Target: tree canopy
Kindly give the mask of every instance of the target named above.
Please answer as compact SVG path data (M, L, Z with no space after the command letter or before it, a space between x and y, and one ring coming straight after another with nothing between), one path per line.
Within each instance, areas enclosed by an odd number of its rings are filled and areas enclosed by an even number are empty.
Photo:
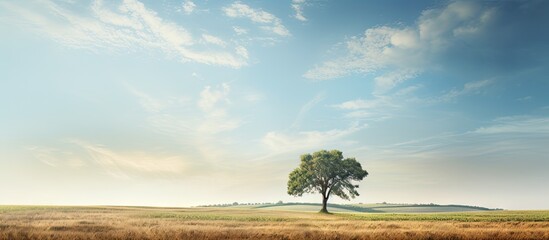
M332 194L346 200L360 195L356 190L359 186L352 183L352 181L359 181L368 175L367 171L362 169L361 164L354 158L344 158L342 152L338 150L330 150L332 151L321 150L312 154L305 154L301 156L301 162L298 168L294 169L289 175L288 188L288 195L301 196L305 193L322 193L323 206L321 212L327 212L327 201Z

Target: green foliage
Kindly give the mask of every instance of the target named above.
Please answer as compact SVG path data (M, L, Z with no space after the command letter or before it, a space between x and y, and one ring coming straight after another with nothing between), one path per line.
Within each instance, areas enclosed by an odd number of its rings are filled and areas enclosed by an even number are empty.
M360 194L355 190L359 185L354 185L351 181L359 181L368 175L367 171L363 170L361 164L353 158L344 158L342 152L337 150L328 151L322 150L311 154L305 154L301 156L301 161L300 166L291 172L289 176L288 187L288 195L301 196L305 193L321 193L323 197L323 211L325 211L326 202L332 193L333 194L347 200L355 197Z
M288 211L284 209L267 211L256 209L200 208L162 208L140 207L107 207L47 206L0 206L0 219L4 220L15 219L29 219L43 216L39 218L55 217L55 221L59 221L60 217L70 219L66 216L82 216L86 218L97 216L106 216L115 215L122 218L127 217L134 219L138 218L149 219L167 219L179 221L224 221L247 222L296 222L313 219L317 221L339 220L362 221L414 221L445 222L449 221L462 222L507 222L515 224L521 222L549 222L549 211L545 210L512 211L504 210L468 212L442 213L366 213L362 212L352 213L338 213L327 216L313 216L308 213L300 211ZM332 205L336 207L344 207L345 205ZM312 204L300 204L306 206Z
M339 216L349 220L381 221L446 221L469 222L545 222L549 221L549 211L505 211L499 210L497 211L462 212L458 213L380 213L358 214L336 214Z
M252 212L248 214L238 213L225 212L209 213L191 213L185 212L181 213L175 212L159 212L155 213L145 214L139 216L143 218L148 218L171 219L183 221L199 220L208 221L230 221L253 222L288 222L295 221L295 218L282 217L264 216L258 216Z

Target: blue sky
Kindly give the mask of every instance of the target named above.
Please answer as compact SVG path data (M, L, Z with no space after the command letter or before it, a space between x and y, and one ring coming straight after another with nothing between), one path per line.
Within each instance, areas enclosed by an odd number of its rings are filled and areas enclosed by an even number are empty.
M183 206L230 202L319 201L319 196L289 197L286 193L287 176L299 163L299 155L323 149L339 149L348 157L356 157L371 174L360 183L359 196L352 202L374 202L466 204L513 209L549 209L549 153L549 58L548 1L319 1L302 0L282 1L41 1L0 1L0 117L0 204L105 204ZM332 202L345 203L335 197Z

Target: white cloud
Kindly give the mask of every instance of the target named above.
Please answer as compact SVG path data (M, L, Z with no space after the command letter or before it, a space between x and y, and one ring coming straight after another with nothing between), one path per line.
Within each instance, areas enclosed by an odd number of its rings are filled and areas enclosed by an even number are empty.
M198 103L199 108L204 112L205 118L199 125L197 129L199 131L206 134L213 134L232 130L240 127L241 121L228 116L226 107L224 106L231 102L228 96L230 92L230 86L226 83L225 83L215 89L210 86L206 86L200 94L200 99Z
M468 94L477 94L481 92L486 87L491 85L495 82L494 79L484 79L486 80L482 80L465 83L462 89L453 89L443 95L430 100L427 101L429 102L446 102L451 101L455 99L460 96Z
M188 15L189 14L193 13L193 10L194 12L196 8L196 4L193 1L189 0L185 0L182 5L182 9L184 13Z
M245 59L248 59L249 57L248 51L245 47L241 46L237 46L236 49L236 53Z
M475 91L483 88L494 83L494 79L484 79L486 80L482 80L471 82L469 82L464 85L464 87L463 91L468 92Z
M372 108L378 105L376 101L368 101L360 99L355 100L347 101L337 105L334 106L341 109L355 110L358 109L363 109Z
M297 150L306 150L322 148L328 144L338 141L349 135L364 129L366 125L358 126L360 125L353 125L345 129L335 129L324 131L309 131L299 132L296 134L290 134L273 131L269 132L263 137L262 142L273 151L280 152L285 152Z
M348 74L349 70L345 68L345 65L341 63L341 60L334 61L328 61L324 62L321 66L316 66L312 69L308 71L302 76L309 79L320 80L324 80L337 78L342 77Z
M237 1L227 7L224 7L223 10L226 16L234 18L246 18L250 20L255 23L263 24L261 28L269 32L282 36L289 36L290 34L287 28L283 25L281 20L272 14L268 12L264 11L260 9L255 9L241 2Z
M299 20L302 21L307 21L307 19L303 14L303 5L307 2L304 0L292 0L291 8L295 11L295 13L294 17Z
M377 96L376 98L369 100L358 99L356 100L347 101L340 104L335 105L333 106L340 109L349 110L370 109L380 108L381 107L385 108L391 106L396 106L392 102L390 98L386 96Z
M213 91L211 86L207 86L201 91L200 95L200 99L198 103L198 106L204 111L211 111L218 102L222 101L226 102L230 102L227 97L230 91L230 86L225 83L221 85L220 89L214 90Z
M429 42L434 48L445 47L451 43L451 38L456 37L460 37L478 32L490 21L495 9L487 9L483 10L480 5L473 2L465 1L456 1L441 9L433 9L424 11L419 19L418 30L421 40Z
M131 92L133 94L137 97L138 97L140 105L144 108L149 112L159 112L163 110L163 109L167 107L168 103L152 97L147 94L136 89L128 85L127 86L127 87Z
M120 178L129 178L129 174L133 172L142 173L167 173L178 174L183 172L186 168L185 164L186 160L182 158L180 154L170 156L152 155L151 153L135 151L129 152L116 152L104 146L96 144L92 144L81 140L72 140L72 142L86 150L92 160L108 172L112 176Z
M545 161L548 149L544 147L549 137L549 118L541 116L524 116L509 116L495 119L473 130L459 133L447 133L384 146L371 146L367 147L371 156L375 156L376 152L383 155L380 159L391 159L402 161L406 161L412 156L418 157L433 156L432 160L437 161L457 161L454 163L465 162L473 162L492 166L500 161L510 163L520 167L524 161ZM537 159L528 159L533 156ZM387 153L394 156L386 156Z
M512 116L499 119L486 123L484 127L469 132L447 133L394 144L372 144L352 150L347 150L347 154L366 160L368 170L375 169L379 179L370 179L369 185L373 192L381 192L388 186L392 186L402 194L394 199L419 192L425 193L418 197L417 202L432 201L433 196L438 198L437 202L453 202L457 199L465 204L477 204L482 201L486 206L501 207L509 207L510 202L501 201L500 198L505 199L506 189L521 189L525 186L529 186L526 192L544 189L545 182L539 180L547 176L549 150L546 146L549 139L549 118L541 116ZM470 201L471 196L461 197L464 191L474 192L474 199ZM537 198L541 198L540 203L546 202L547 193L539 193ZM529 196L518 196L516 201L528 200ZM518 173L528 173L528 179L516 174ZM512 207L516 209L523 209L524 205L519 204ZM494 195L502 196L494 199ZM494 191L485 191L490 188ZM429 196L424 198L420 196Z
M130 88L129 89L136 97L138 102L145 111L145 117L152 131L167 137L176 144L186 149L186 158L193 159L192 164L193 171L203 169L214 170L229 167L227 161L232 150L226 147L238 143L230 135L224 134L242 126L243 122L240 118L233 116L231 112L233 105L230 100L231 86L227 83L216 85L206 85L198 94L198 98L167 96L160 98L150 94L138 94ZM149 108L149 101L161 103L161 108ZM247 97L240 94L236 94L241 97L237 100L247 100Z
M526 97L522 97L515 99L518 101L523 102L530 101L534 98L531 96L524 96Z
M147 8L141 2L134 0L124 0L117 8L109 9L99 0L95 0L91 6L92 16L86 17L64 8L50 1L44 0L40 8L26 6L24 2L16 3L1 2L2 6L9 10L23 26L30 26L68 47L88 49L96 52L102 49L107 49L115 52L126 51L137 51L142 49L153 50L159 50L168 56L177 58L183 62L191 61L206 64L224 65L237 68L246 65L246 59L241 58L238 54L222 50L214 51L203 51L194 49L197 42L189 31L173 22L162 19L157 13ZM212 44L219 45L219 41Z
M293 129L298 128L303 120L303 119L308 112L325 98L325 94L323 93L319 93L312 99L303 105L300 110L296 118L292 124L291 127Z
M413 85L411 86L406 87L402 89L401 89L395 93L395 96L403 96L408 95L422 88L422 86L420 85Z
M248 30L244 28L237 26L233 26L233 28L234 32L238 35L243 35L248 33Z
M348 111L345 115L345 117L357 120L365 120L378 121L385 120L390 118L394 109L399 109L404 102L400 100L399 96L389 96L377 95L372 99L365 100L363 99L357 99L348 101L338 104L331 106L343 110ZM406 97L404 94L400 96Z
M244 99L249 102L258 102L262 100L263 100L264 96L262 94L258 93L250 93L246 95L245 95Z
M233 18L240 17L248 18L252 21L258 23L271 23L277 19L275 16L265 11L261 10L254 9L247 5L240 2L235 2L228 7L224 7L223 10L226 15Z
M62 149L51 147L37 146L33 146L27 148L34 157L44 163L52 167L60 167L80 168L88 165L85 161L74 152L66 149Z
M366 30L364 37L353 37L345 43L348 52L348 56L326 62L306 72L303 77L319 80L323 80L342 77L351 73L371 73L381 69L389 65L396 64L397 59L393 57L394 53L390 50L391 38L398 30L393 28L385 27L380 27Z
M187 162L180 154L175 154L171 155L163 153L156 153L141 151L115 151L105 146L98 144L93 144L83 140L77 139L65 141L65 145L60 147L63 149L57 148L36 146L28 148L31 153L39 160L53 167L65 167L78 168L95 165L99 167L110 175L119 178L129 178L133 175L162 174L178 174L182 173L188 169Z
M463 85L463 87L458 89L453 89L439 96L428 98L420 98L410 95L422 87L421 86L415 85L409 86L393 93L384 95L378 95L374 94L372 99L356 99L343 102L331 106L346 111L345 117L357 120L381 121L392 118L395 115L402 114L402 111L413 109L415 104L431 104L448 102L453 101L462 96L473 94L477 94L484 93L486 88L490 86L495 82L494 79L487 79L483 80L469 82Z
M540 117L524 116L511 116L509 117L505 117L494 120L492 125L476 129L473 133L486 134L549 134L549 118Z
M207 43L213 44L216 45L223 47L224 47L228 44L220 38L207 34L202 34L202 39Z
M411 79L417 76L419 71L418 71L414 69L401 69L382 75L379 76L374 79L377 87L376 91L379 92L384 92L409 79Z
M107 24L111 24L116 26L125 27L142 30L145 27L142 22L135 18L133 18L116 13L108 9L103 7L103 1L97 0L92 3L91 8L94 15L102 22ZM70 16L70 12L66 12L60 15ZM70 17L75 17L74 15Z
M138 99L140 105L150 114L148 120L152 127L162 133L175 136L189 142L194 142L193 138L207 138L218 133L234 130L242 125L242 121L229 115L228 111L231 104L229 97L231 90L229 83L224 83L217 86L205 86L199 95L199 99L195 103L197 108L192 108L192 101L187 97L168 97L161 99L152 96L127 85L128 90ZM179 112L175 115L173 112Z
M480 8L479 3L456 1L442 8L427 10L419 17L415 26L397 28L384 26L367 29L362 36L352 37L343 43L345 47L343 56L327 61L307 71L303 76L310 79L323 80L342 77L352 74L375 74L376 92L383 92L391 89L408 79L414 78L420 73L436 65L436 59L455 43L459 43L463 39L480 33L490 23L496 10Z

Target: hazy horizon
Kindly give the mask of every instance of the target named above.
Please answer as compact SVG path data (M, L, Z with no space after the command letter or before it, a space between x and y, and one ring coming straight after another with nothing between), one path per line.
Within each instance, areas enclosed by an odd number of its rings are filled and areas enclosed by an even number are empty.
M253 1L140 1L136 0L100 1L43 0L39 1L0 1L0 157L0 204L80 205L190 206L237 202L320 202L320 195L312 194L297 198L286 195L287 176L299 163L299 155L325 149L339 149L347 157L355 157L370 175L360 182L359 197L349 202L333 196L329 203L420 203L457 204L508 209L549 209L549 32L549 1L325 1L321 0Z

